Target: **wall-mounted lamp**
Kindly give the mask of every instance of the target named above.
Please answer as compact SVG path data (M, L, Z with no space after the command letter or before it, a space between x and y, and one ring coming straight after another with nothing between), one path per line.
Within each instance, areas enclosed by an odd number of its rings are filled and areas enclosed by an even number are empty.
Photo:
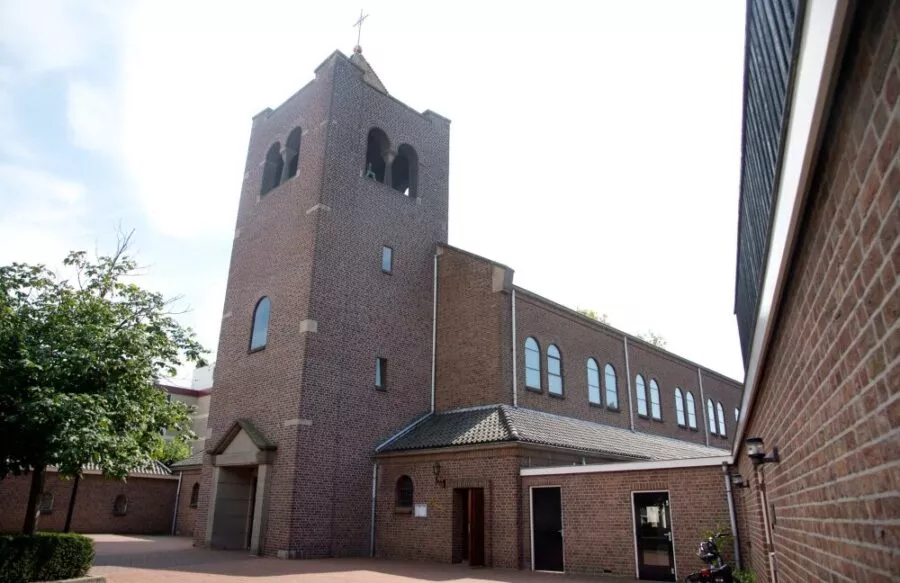
M735 488L745 488L749 487L749 483L745 482L743 478L740 474L732 474L729 476L732 486Z
M439 485L445 488L446 486L446 479L440 479L441 470L441 466L439 462L435 461L432 467L433 472L435 479L435 484Z
M752 437L745 440L745 444L747 448L747 453L754 465L758 466L767 463L780 463L778 447L774 447L771 455L767 456L762 438Z

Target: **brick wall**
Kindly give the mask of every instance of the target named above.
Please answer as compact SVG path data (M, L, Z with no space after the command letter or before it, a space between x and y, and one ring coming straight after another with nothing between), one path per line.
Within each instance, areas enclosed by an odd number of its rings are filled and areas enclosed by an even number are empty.
M177 486L177 480L170 478L150 478L130 477L127 481L111 480L99 475L90 474L83 477L78 488L71 528L73 532L89 533L166 534L170 533ZM23 526L31 478L30 476L11 476L0 480L0 532L19 532ZM54 500L51 513L39 516L38 529L44 531L63 531L72 489L73 481L60 478L55 472L47 472L44 491L52 493ZM127 497L127 511L125 516L115 516L113 512L115 500L121 493Z
M747 436L762 436L768 448L779 447L782 462L763 466L773 518L774 546L779 581L896 581L900 572L898 516L900 512L900 432L900 327L900 250L898 246L900 176L897 149L900 138L900 52L897 47L900 28L900 1L858 2L808 201L755 405L750 413ZM756 484L740 491L741 528L745 549L758 581L769 580L758 488ZM753 482L754 471L746 457L741 455L738 471Z
M728 508L721 467L701 467L681 469L543 476L526 476L522 478L521 501L523 532L523 568L531 569L530 487L552 485L561 487L564 537L564 569L569 574L608 575L635 577L636 569L632 493L636 491L668 491L673 532L677 581L702 565L695 553L705 531L720 525L729 526ZM730 558L730 549L722 548L723 554Z
M199 468L195 470L185 470L181 472L182 478L182 483L178 501L178 510L176 524L176 535L185 536L193 536L195 530L198 511L196 506L192 507L190 503L193 489L195 483L199 486L202 476L201 470Z
M517 353L519 405L620 427L629 427L629 413L628 376L626 372L624 334L616 330L590 320L545 300L523 292L517 294ZM704 424L706 407L701 398L697 366L668 352L631 338L628 342L633 414L635 430L705 444ZM728 449L733 439L734 412L742 396L742 386L735 381L700 366L704 395L716 403L721 402L725 412L726 438L711 435L709 445ZM634 379L640 373L646 383L649 413L649 385L651 378L656 380L660 390L661 421L640 417L637 412ZM525 387L524 368L525 364L524 343L529 335L537 340L541 349L542 390L536 391ZM562 355L564 393L561 398L548 393L546 351L550 344L556 344ZM676 387L694 395L698 430L679 427L676 421L674 391ZM593 405L588 401L587 358L594 358L600 366L602 406ZM611 363L616 371L619 409L614 411L607 406L604 366ZM508 347L511 340L507 338L504 343Z
M512 403L511 381L504 365L511 359L510 354L502 351L509 350L510 320L510 295L502 290L502 274L508 270L488 261L451 248L443 248L439 258L436 390L436 410L441 410L497 403ZM495 273L498 269L501 275L500 289L495 290Z

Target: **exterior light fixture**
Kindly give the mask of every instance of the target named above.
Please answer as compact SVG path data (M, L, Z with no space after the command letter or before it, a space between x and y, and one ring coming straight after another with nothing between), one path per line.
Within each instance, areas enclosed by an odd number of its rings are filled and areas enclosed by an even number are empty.
M440 479L439 477L441 473L441 466L439 462L435 461L432 467L433 472L435 479L435 484L439 485L442 487L446 487L446 479Z
M767 456L762 438L756 437L752 437L745 440L745 444L747 448L747 454L755 466L758 466L767 463L779 463L780 459L777 447L773 448L771 455Z
M740 474L732 474L729 476L732 486L735 488L745 488L749 487L749 483L745 482L743 478Z

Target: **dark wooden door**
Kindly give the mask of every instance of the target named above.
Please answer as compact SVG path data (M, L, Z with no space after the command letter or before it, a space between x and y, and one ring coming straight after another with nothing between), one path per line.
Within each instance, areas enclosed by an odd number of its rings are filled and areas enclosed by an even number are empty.
M473 488L469 490L468 502L469 500L469 511L468 515L469 533L468 541L469 547L469 562L470 566L484 566L485 562L484 501L484 490L481 488Z
M651 493L634 493L634 501L638 570L640 579L659 581L675 581L674 560L671 520L668 493L664 492L653 492Z
M563 536L561 506L561 493L559 487L549 487L545 488L533 488L531 492L532 496L533 546L534 558L534 570L563 572L564 568Z

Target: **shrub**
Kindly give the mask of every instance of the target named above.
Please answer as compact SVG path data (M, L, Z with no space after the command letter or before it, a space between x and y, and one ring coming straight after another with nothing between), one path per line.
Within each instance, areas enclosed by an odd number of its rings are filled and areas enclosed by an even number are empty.
M39 533L32 535L0 535L0 583L24 583L38 581L49 581L80 577L86 575L94 558L93 541L85 536L69 533Z
M751 572L737 569L733 573L733 578L736 583L756 583L755 575Z

